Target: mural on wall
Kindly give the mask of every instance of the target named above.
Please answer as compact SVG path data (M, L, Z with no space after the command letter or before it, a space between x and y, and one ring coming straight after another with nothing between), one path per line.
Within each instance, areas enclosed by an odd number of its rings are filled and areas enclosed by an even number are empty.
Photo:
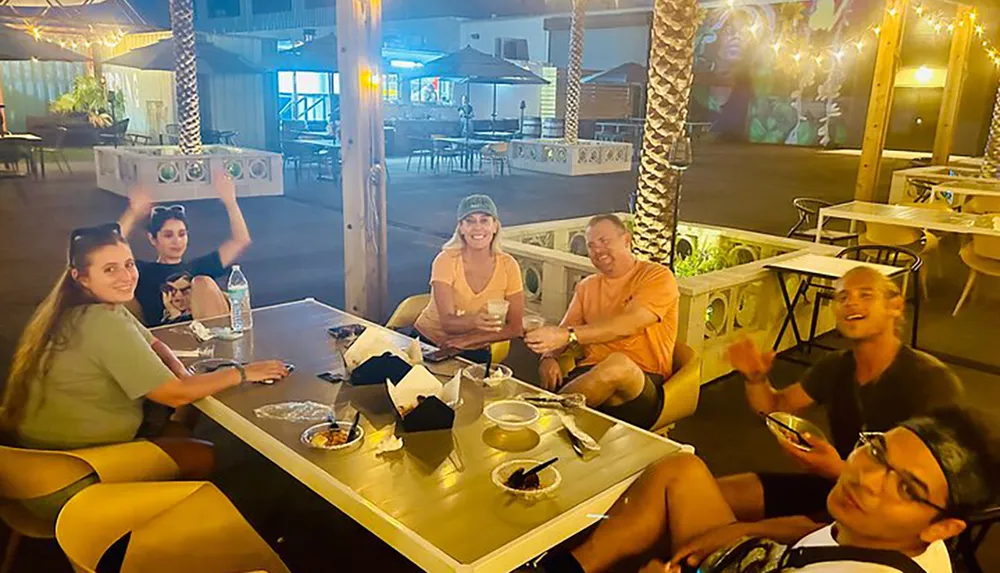
M835 146L844 144L847 138L845 114L849 105L865 105L864 97L853 98L853 85L844 85L849 77L865 77L870 69L875 37L873 29L880 2L876 0L807 0L782 4L729 6L709 10L696 40L696 76L692 97L691 121L712 123L712 130L719 139L790 145Z

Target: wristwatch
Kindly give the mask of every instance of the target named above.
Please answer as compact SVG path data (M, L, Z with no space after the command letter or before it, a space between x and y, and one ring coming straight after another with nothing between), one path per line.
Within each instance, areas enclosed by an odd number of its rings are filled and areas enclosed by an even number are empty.
M578 343L578 338L574 328L572 327L567 327L568 333L568 344L570 345Z
M245 369L243 365L237 362L235 362L230 366L235 369L239 372L240 376L240 384L243 384L247 382L247 378Z

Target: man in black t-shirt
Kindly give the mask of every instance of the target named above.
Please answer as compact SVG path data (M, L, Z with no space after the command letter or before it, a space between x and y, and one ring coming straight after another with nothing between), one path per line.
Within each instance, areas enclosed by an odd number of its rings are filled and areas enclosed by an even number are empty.
M885 431L904 420L956 402L962 393L962 386L955 374L937 359L902 344L897 331L903 316L904 301L896 284L870 267L860 266L848 272L835 286L834 311L839 332L853 344L851 350L831 354L813 366L802 381L779 391L774 389L767 377L774 359L774 352L760 353L751 341L743 340L730 347L728 355L733 367L745 376L748 402L755 411L799 413L814 404L825 406L830 422L832 444L816 436L807 436L812 449L804 452L786 440L778 440L783 449L806 469L806 474L761 473L721 477L719 484L727 501L740 521L756 521L764 518L820 513L824 511L826 499L861 431Z
M228 214L231 237L216 250L206 255L187 261L182 260L188 246L188 223L184 207L180 205L153 207L151 213L149 197L143 189L135 189L130 192L130 206L120 220L123 236L127 236L137 221L148 216L147 237L157 252L157 261L136 261L139 277L135 298L141 308L144 323L150 327L196 319L224 315L229 312L228 300L215 280L226 276L228 269L251 244L250 234L236 200L235 186L231 178L221 169L213 169L211 176L215 188Z

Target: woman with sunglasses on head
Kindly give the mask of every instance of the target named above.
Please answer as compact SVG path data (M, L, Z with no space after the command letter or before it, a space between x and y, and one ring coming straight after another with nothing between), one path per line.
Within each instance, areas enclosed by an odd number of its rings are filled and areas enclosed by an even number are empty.
M140 438L149 438L177 463L180 478L204 479L213 467L211 444L184 437L165 437L142 435L144 399L171 407L179 407L242 383L279 380L288 374L282 361L257 362L192 376L167 345L158 340L122 306L132 299L138 278L134 257L117 224L75 230L70 239L68 267L25 327L17 346L0 406L0 435L7 444L30 448L64 450L127 442ZM72 495L99 480L92 474L53 494L26 501L26 507L43 518L54 518L60 508Z
M136 291L136 300L141 308L145 324L150 327L196 319L225 315L229 312L228 300L215 281L227 274L228 267L244 253L251 243L251 237L236 199L235 185L230 177L219 167L211 172L214 186L228 214L231 237L215 251L188 261L182 260L188 248L188 224L185 208L181 205L150 207L149 197L141 187L131 191L129 208L120 220L123 235L127 237L137 221L148 216L147 237L157 253L156 261L136 261L139 272L139 282Z

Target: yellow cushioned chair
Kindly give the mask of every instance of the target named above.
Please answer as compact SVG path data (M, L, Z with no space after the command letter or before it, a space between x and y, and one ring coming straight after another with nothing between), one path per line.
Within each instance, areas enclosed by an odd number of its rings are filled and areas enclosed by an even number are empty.
M150 442L140 440L121 444L65 451L39 450L0 446L0 517L12 530L0 569L0 573L8 573L13 564L18 546L23 536L46 539L55 537L54 524L28 511L17 501L41 497L54 493L91 474L96 474L101 482L112 483L176 479L179 473L176 463L162 450Z
M677 342L674 349L673 370L672 376L663 382L664 397L662 410L651 431L665 435L672 424L693 414L696 410L699 401L701 381L701 358L695 350L683 342ZM583 356L579 347L573 347L558 357L561 371L565 375L574 369L577 360Z
M431 302L431 295L427 293L408 297L399 304L387 321L385 327L392 329L399 329L411 327L424 309ZM509 340L491 343L490 347L493 363L502 363L509 355L510 344Z
M963 261L969 267L970 273L965 287L953 312L953 316L957 315L970 293L979 274L984 274L1000 278L1000 238L977 235L961 249L960 256Z
M121 569L122 573L160 573L184 571L203 573L235 573L264 570L270 573L288 573L288 569L277 555L243 518L238 511L216 487L206 482L160 482L151 483L97 484L86 489L72 498L61 511L56 526L56 538L77 573L93 573L105 551L125 535L130 534Z

